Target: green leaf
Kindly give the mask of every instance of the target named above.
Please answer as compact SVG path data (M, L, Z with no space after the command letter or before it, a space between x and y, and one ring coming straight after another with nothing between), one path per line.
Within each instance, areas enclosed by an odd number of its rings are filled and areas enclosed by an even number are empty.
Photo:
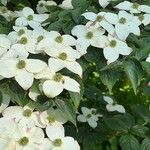
M60 7L53 5L49 6L46 6L47 10L51 13L55 12L56 11L60 11L62 9Z
M72 0L72 4L75 9L80 7L84 9L88 9L86 8L88 7L90 3L86 0Z
M74 107L72 103L70 103L70 101L66 99L64 100L57 99L55 100L54 101L56 105L61 111L66 118L76 126L76 112L75 105Z
M112 91L112 89L116 82L120 79L121 75L120 72L116 71L118 70L108 69L110 70L105 70L100 72L100 78L103 84L106 85L109 90L110 94Z
M56 31L60 31L62 28L62 22L61 21L57 21L52 23L48 26L47 30L49 31L53 30Z
M121 135L119 142L122 149L123 150L140 150L140 146L138 140L132 135L123 135L122 137Z
M127 60L129 61L124 62L124 66L125 72L131 82L135 95L137 91L137 87L141 84L140 83L142 76L143 71L141 67L141 66L137 60L133 59L131 60Z
M76 109L77 110L83 97L84 90L84 86L81 80L77 82L80 83L80 93L70 92L69 92L71 100L74 105Z
M77 8L77 9L72 10L71 15L72 13L72 17L75 23L78 24L81 22L83 17L81 15L83 12L81 8Z
M131 115L127 114L124 115L117 115L111 118L105 118L104 121L106 124L110 129L118 131L119 130L125 132L126 134L135 123L135 120L134 119Z
M149 129L147 127L140 125L137 125L133 126L131 130L132 134L133 134L140 137L145 138L146 136L146 134Z
M138 51L136 51L136 53L135 57L139 60L141 60L147 58L150 53L150 43L148 46L147 43L143 43L143 47L138 49Z
M150 122L150 111L147 107L140 105L134 105L131 107L134 113L139 117L143 118L145 121L146 122Z
M1 91L0 92L0 106L2 104L3 100L3 95Z
M52 106L53 102L52 100L43 95L39 95L37 98L37 101L36 102L32 102L33 107L37 110L41 112L46 110L50 108Z
M150 150L150 138L147 138L143 140L141 146L141 150Z
M148 74L150 75L150 62L143 61L142 64L143 68L147 73Z
M18 105L23 106L25 106L28 102L29 104L29 100L26 96L26 93L15 81L11 81L7 90L8 94L11 98L11 101L18 104Z

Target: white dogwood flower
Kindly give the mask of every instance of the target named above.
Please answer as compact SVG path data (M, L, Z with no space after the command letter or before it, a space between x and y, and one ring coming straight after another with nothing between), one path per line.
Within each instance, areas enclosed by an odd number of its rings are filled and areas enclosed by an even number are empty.
M57 6L56 2L52 1L53 0L49 1L42 0L38 1L37 8L36 9L39 14L42 14L49 11L48 10L46 7L51 6Z
M38 149L39 145L41 144L44 139L44 133L42 129L37 127L34 127L28 130L24 130L22 127L18 126L17 130L14 133L12 139L13 137L15 148L18 150L32 150L30 149L34 150Z
M15 45L12 45L8 52L7 51L4 55L3 53L3 57L0 59L4 59L7 60L5 59L16 58L23 59L28 57L29 55L29 54L25 49L23 45L17 44L13 44Z
M46 132L48 131L51 126L55 126L62 130L64 133L64 129L63 124L67 122L67 120L63 115L59 109L57 109L49 108L49 109L41 113L40 116L39 123L40 127L46 128Z
M129 13L139 13L143 12L146 13L150 13L150 6L146 5L141 5L136 2L134 3L132 3L128 1L124 1L120 3L116 6L114 7L122 10L126 10L131 12Z
M107 111L111 112L116 111L120 112L121 113L125 113L125 108L121 105L114 103L113 99L107 96L103 96L104 101L108 103L106 106Z
M97 111L95 108L88 109L87 107L81 107L81 110L83 114L81 114L77 116L77 120L80 122L88 122L88 123L92 128L96 128L97 126L97 122L99 119L98 118L103 116L101 114L97 114L96 110Z
M127 40L126 39L130 33L132 33L138 36L140 35L140 27L139 29L140 22L137 17L133 16L133 15L128 13L125 11L119 11L118 15L117 15L113 13L107 13L105 16L106 20L112 24L116 25L115 26L115 29L116 33L119 38L119 39L123 40Z
M101 12L97 14L96 14L92 12L87 12L83 14L82 14L86 19L91 21L91 26L95 26L97 28L99 26L104 28L108 33L113 35L115 31L114 26L105 19L105 15L108 13L105 12Z
M29 30L25 27L21 27L13 26L14 31L13 31L8 34L8 38L10 39L13 44L17 43L22 35L26 34L29 33L27 34L31 33L31 30Z
M31 8L27 7L23 8L22 12L22 16L16 19L15 25L18 26L26 26L28 25L34 29L39 28L41 27L41 23L47 19L47 16L44 15L34 14L34 12Z
M61 49L53 47L53 51L44 51L52 57L50 59L49 57L48 63L49 67L54 71L56 72L64 68L66 68L72 72L79 75L81 78L82 76L82 68L80 64L75 60L78 59L79 59L81 55L80 54L78 51L73 49L74 48L68 47L62 47Z
M39 117L38 119L39 116L37 112L33 112L33 109L29 108L31 107L25 106L24 107L18 106L11 106L7 108L2 112L2 114L5 118L12 119L17 123L23 127L23 128L28 129L29 129L35 126L36 124L37 126L38 121Z
M41 113L40 116L41 124L42 122L44 126L52 125L56 126L54 125L58 126L57 125L59 126L61 123L61 125L67 122L67 120L63 115L59 109L49 108L49 109Z
M87 49L90 45L96 47L101 48L105 47L105 45L107 41L107 37L104 35L103 35L105 32L106 31L101 28L93 29L94 28L89 28L86 26L82 25L78 25L74 27L71 32L72 32L72 35L76 36L78 38L76 47L79 52L80 52L82 56L83 55L86 53L87 53Z
M63 89L67 89L66 90L79 93L80 91L80 86L78 82L71 78L67 76L64 76L60 73L56 73L51 70L48 68L47 68L40 73L35 76L36 79L43 79L44 81L42 85L43 90L44 94L48 97L53 98L59 95L63 90Z
M51 126L47 131L47 135L52 143L53 148L51 149L64 150L80 150L79 144L71 137L67 136L65 137L64 131L63 131L59 128L55 126Z
M132 51L133 50L129 47L128 46L125 42L118 39L117 38L110 35L108 35L108 41L109 41L104 49L103 48L104 57L108 60L108 64L113 62L117 60L119 57L119 55L125 55L125 56L130 54Z
M5 53L8 51L11 46L11 42L6 35L2 34L0 34L0 57Z
M1 75L6 78L10 78L15 77L15 79L21 87L25 90L29 89L32 86L34 78L34 74L41 72L47 66L46 63L40 60L36 59L29 59L25 58L23 59L8 59L0 60L0 75Z
M34 50L36 50L37 42L37 41L33 35L34 34L28 33L27 34L23 34L23 35L19 37L19 39L17 43L18 45L22 45L26 51L30 53L35 54L40 53Z

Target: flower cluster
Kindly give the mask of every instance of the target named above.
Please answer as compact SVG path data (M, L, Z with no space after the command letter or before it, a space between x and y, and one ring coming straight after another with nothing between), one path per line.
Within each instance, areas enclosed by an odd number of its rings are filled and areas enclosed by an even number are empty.
M75 150L79 150L80 148L77 142L72 137L66 136L65 135L65 131L63 125L67 120L62 116L60 110L51 108L41 113L34 111L31 107L27 106L23 107L19 106L10 106L3 111L2 114L3 117L0 118L0 149L15 150L52 150L56 149L61 150L68 150L72 149ZM45 137L45 133L46 131L46 135Z
M103 49L103 53L105 58L108 60L108 64L113 62L117 60L119 57L119 55L128 55L132 52L132 48L131 48L127 45L126 40L130 33L140 36L140 25L142 24L146 26L146 25L150 24L150 7L146 5L140 5L136 3L131 3L126 1L124 2L119 4L114 8L121 9L118 14L107 12L101 12L97 14L96 14L92 12L87 12L83 14L82 15L88 20L90 21L85 25L78 25L74 27L72 31L72 35L76 36L78 38L77 41L77 46L76 44L77 50L78 50L83 54L87 53L87 49L90 45L99 48ZM134 15L134 13L138 13L140 15ZM130 4L125 4L128 3Z
M73 79L68 76L62 75L59 71L65 68L78 75L82 78L82 69L80 65L76 60L80 58L80 53L76 50L71 47L76 45L76 39L70 35L62 35L56 31L52 31L48 32L42 26L42 22L47 19L47 14L35 14L31 8L25 7L22 11L19 18L16 19L15 23L14 30L7 35L0 34L0 46L1 50L0 55L0 75L4 78L14 78L18 83L24 90L28 90L32 85L35 79L40 79L42 86L42 90L46 96L52 98L60 94L64 89L75 92L80 92L80 85ZM48 60L35 59L31 58L31 55L35 55L37 54L40 56L48 55ZM32 27L32 30L27 28L26 26Z
M9 81L8 87L0 87L0 99L2 99L0 110L2 116L0 119L0 149L13 150L80 150L79 144L73 137L65 136L65 128L64 124L70 121L75 123L77 113L77 122L86 123L94 130L98 125L100 118L105 118L105 114L102 115L96 105L92 105L90 109L82 105L80 114L78 108L82 99L89 100L89 98L85 98L87 93L80 96L83 92L84 86L80 81L84 75L83 71L86 67L86 65L94 70L94 67L99 69L98 73L101 73L101 69L96 66L95 62L86 60L89 47L93 47L102 52L102 56L106 62L106 73L108 65L116 61L121 57L131 55L134 50L131 43L127 43L130 33L140 37L142 28L150 24L150 6L124 1L113 7L115 13L103 10L98 13L90 12L93 8L83 10L73 7L80 5L72 0L65 0L59 5L54 1L39 0L37 4L33 9L24 5L16 11L9 10L7 7L7 2L11 3L11 0L1 0L0 11L0 16L13 26L11 30L8 34L0 34L0 81ZM51 15L50 8L52 7L58 9L53 17L58 13L66 14L69 12L74 20L74 25L69 32L50 30L48 27ZM110 97L105 95L112 95L110 87L118 81L112 77L112 83L107 82L105 85L110 85L109 92L101 92L101 98L104 102L104 113L117 112L119 116L127 114L125 108ZM15 81L25 93L24 97L33 100L24 106L12 106L12 98L7 92L3 92L4 88L8 89L10 83ZM139 83L134 83L144 79L138 77L142 75L136 72L139 69L135 69L135 76L132 66L126 73L131 81L135 92ZM52 106L47 107L43 112L38 111L32 104L37 104L40 96L49 100L53 99ZM62 94L63 107L68 114L68 118L63 114L60 108L56 104L58 99L56 98ZM117 0L100 0L93 3L98 3L103 9L112 2ZM77 23L75 18L80 11L82 23ZM91 99L98 96L93 89ZM145 63L150 62L150 54L144 62ZM61 18L63 22L72 20L68 17L67 19ZM87 63L84 67L84 62L82 62L82 58ZM68 90L70 94L63 92L64 90ZM60 21L60 15L55 23ZM136 60L130 64L135 65ZM106 75L106 81L110 75ZM37 89L33 89L36 84ZM73 16L73 10L76 14ZM123 67L121 69L128 70ZM87 79L91 80L91 76ZM71 101L67 101L70 97Z

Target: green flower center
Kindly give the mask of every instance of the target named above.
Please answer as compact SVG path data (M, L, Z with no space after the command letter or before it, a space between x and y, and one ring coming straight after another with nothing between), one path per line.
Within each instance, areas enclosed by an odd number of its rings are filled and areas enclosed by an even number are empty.
M49 123L54 123L56 120L57 119L53 116L48 116L47 119Z
M42 35L38 37L37 40L38 43L44 39L44 37Z
M19 37L20 36L24 34L26 32L22 29L21 28L18 32Z
M29 15L27 18L28 22L29 21L33 20L33 15Z
M109 44L110 47L114 48L117 44L116 40L111 40Z
M88 119L92 117L92 116L93 115L89 114L86 116Z
M26 37L22 37L19 42L21 44L25 44L23 45L27 44L28 40Z
M20 139L18 143L22 146L26 146L29 142L29 139L26 137L24 137Z
M29 109L27 109L23 111L23 116L28 117L30 117L32 113L33 112Z
M26 62L23 60L19 60L18 64L17 62L17 67L18 69L22 69L26 67Z
M96 19L96 21L101 22L103 20L103 16L97 16Z
M90 112L94 115L96 115L96 110L93 110Z
M56 73L54 77L53 78L54 81L59 82L61 81L63 77L62 76L60 73Z
M140 5L139 4L135 2L134 4L133 2L132 8L134 9L138 9L138 8Z
M55 41L58 43L62 43L63 41L63 37L61 36L57 36L59 37L56 37Z
M68 59L67 58L67 54L63 52L59 54L59 59L64 60Z
M61 139L57 139L53 142L54 146L59 147L62 145L62 140Z
M88 32L86 35L87 40L88 39L92 39L93 37L93 32Z
M7 13L8 12L7 8L3 7L1 10L2 13Z
M144 20L144 15L142 14L138 16L139 20L142 21Z
M121 24L125 24L126 22L126 18L123 17L119 19L119 23Z
M40 3L39 6L40 7L44 7L44 3Z

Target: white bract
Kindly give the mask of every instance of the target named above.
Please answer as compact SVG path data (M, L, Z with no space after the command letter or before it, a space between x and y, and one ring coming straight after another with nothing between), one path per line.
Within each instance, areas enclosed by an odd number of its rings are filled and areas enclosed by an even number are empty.
M63 3L59 5L61 8L69 10L67 9L73 9L72 0L65 0L62 2Z
M49 47L47 49L49 48L50 51L52 47L51 47L48 45L54 46L59 48L64 47L68 47L77 45L76 44L76 39L72 36L67 34L63 35L62 35L58 32L56 31L52 31L48 33L47 38L46 38L43 40L42 40L40 44L41 44L41 48L44 48L45 50L45 47Z
M8 38L7 35L1 34L0 35L0 57L5 53L8 51L11 46L11 42Z
M2 102L0 106L0 113L2 113L8 106L10 102L10 96L6 94L3 92L2 93Z
M126 10L131 12L129 13L136 13L134 14L143 12L146 13L150 13L150 6L145 5L141 5L135 2L136 3L132 3L128 1L122 1L124 2L120 3L116 6L114 7L122 10Z
M19 106L11 106L7 108L2 112L2 114L4 117L5 118L11 119L13 120L24 128L27 129L29 129L35 126L35 124L36 126L39 118L37 117L39 117L37 112L33 112L33 108L32 110L31 108L27 106L23 107Z
M76 141L71 137L67 136L65 137L64 131L63 131L59 128L55 126L51 126L47 131L47 135L49 138L51 142L52 146L51 150L80 150L80 148L77 142L78 141Z
M92 128L96 128L97 126L97 121L100 119L98 118L103 116L102 115L97 113L97 110L94 108L89 109L85 107L81 107L81 110L83 114L81 114L77 116L77 120L80 122L88 122L88 123Z
M16 19L15 25L18 26L28 26L28 25L34 29L41 28L41 23L46 20L48 16L46 15L44 15L40 14L42 15L36 14L34 14L34 12L31 8L27 7L26 7L24 8L23 8L22 12L22 16Z
M56 73L51 70L48 68L47 68L40 73L35 76L36 79L42 79L44 80L42 86L44 94L48 97L53 98L57 96L61 93L62 93L65 88L66 90L79 93L80 91L80 86L78 82L71 78L67 76L64 76L60 73Z
M118 111L120 113L125 113L126 112L124 107L121 105L114 103L113 99L107 96L103 96L104 101L108 103L106 106L107 111L109 112Z
M138 18L142 25L143 24L145 26L150 24L150 14L140 14L138 17Z
M104 57L108 60L108 64L113 62L117 60L119 57L119 55L125 55L125 56L130 54L132 51L133 50L129 47L128 46L125 42L118 39L117 38L110 35L108 35L108 42L105 48L103 49Z
M150 62L150 53L146 60L148 62Z
M99 0L99 2L100 6L104 8L108 5L109 5L111 1L118 1L116 0Z
M113 25L110 23L105 19L105 15L108 13L104 12L101 12L97 14L96 14L92 12L87 12L83 14L82 14L86 19L91 21L91 24L88 24L88 27L90 25L91 26L95 26L97 29L98 25L99 27L103 27L108 33L113 35L115 31Z
M13 59L0 60L0 75L1 75L6 78L10 78L15 77L15 79L21 87L25 90L29 89L32 85L34 80L34 74L38 73L45 69L47 65L46 64L46 63L40 60L36 59L26 59L28 58L20 59L15 59L11 58Z
M103 35L105 32L106 31L101 28L100 27L95 29L91 28L87 28L89 27L82 25L78 25L74 27L71 32L72 32L72 35L76 36L78 38L77 41L76 47L79 52L80 52L82 56L83 55L86 53L87 53L87 49L90 45L96 47L101 48L105 47L105 45L107 41L107 37L104 35Z
M125 11L119 11L118 15L117 15L113 13L107 13L105 16L106 20L112 24L116 25L115 26L115 31L117 35L119 38L119 39L123 40L127 40L126 39L130 33L132 33L138 36L140 35L140 27L139 29L140 22L137 17L134 16L130 14Z

